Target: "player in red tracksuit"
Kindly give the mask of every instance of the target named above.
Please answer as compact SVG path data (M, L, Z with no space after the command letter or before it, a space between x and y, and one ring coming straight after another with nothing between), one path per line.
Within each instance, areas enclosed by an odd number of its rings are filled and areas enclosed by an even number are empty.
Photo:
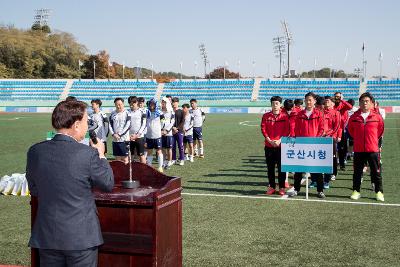
M286 174L281 171L281 137L289 136L289 118L287 114L281 110L282 97L277 96L273 96L270 101L271 101L272 111L264 114L262 118L261 125L261 130L263 135L265 139L265 147L264 147L267 166L268 173L269 185L266 194L271 195L276 192L275 173L275 167L277 164L278 172L279 192L280 196L285 194L285 182Z
M333 137L333 174L324 174L324 189L328 189L330 180L336 178L337 172L337 142L339 138L340 125L341 121L341 116L339 112L333 108L334 104L334 99L330 96L325 96L324 114L325 124L324 137Z
M360 192L361 184L361 178L363 173L363 169L366 163L368 162L371 172L371 178L375 186L376 199L379 201L384 201L381 172L379 160L379 140L382 136L384 131L384 123L381 115L372 109L372 107L374 98L369 92L361 94L359 101L360 109L351 116L348 123L348 130L354 141L354 162L353 185L353 192L350 199L358 200L361 196Z
M296 118L298 113L295 109L294 105L293 100L287 99L284 101L283 109L282 107L282 112L284 112L288 115L289 119L290 129L289 133L290 132L289 136L294 137L295 135L295 128Z
M294 102L294 106L293 110L298 113L299 112L304 109L302 105L303 105L303 99L295 99Z
M298 113L296 120L295 131L295 137L322 137L324 133L324 119L323 112L315 108L316 98L316 94L310 92L305 95L306 108ZM293 197L297 195L300 190L301 185L302 173L295 173L294 178L294 190L287 192L288 196ZM311 178L317 180L317 188L318 194L316 195L320 198L325 198L323 191L323 178L322 174L314 173L311 174Z
M345 129L345 125L349 117L348 116L348 111L352 109L352 105L346 101L343 100L343 94L340 92L336 92L334 96L335 102L334 109L340 112L341 118L341 123L340 127L341 131L339 138L338 149L339 163L341 171L345 171L345 162L347 154L347 139L344 131Z

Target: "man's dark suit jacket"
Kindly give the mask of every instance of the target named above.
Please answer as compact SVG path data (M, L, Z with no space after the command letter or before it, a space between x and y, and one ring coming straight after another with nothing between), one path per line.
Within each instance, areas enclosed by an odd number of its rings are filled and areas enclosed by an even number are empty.
M69 250L81 250L101 245L103 240L94 199L91 188L96 187L104 191L111 191L114 184L114 178L112 170L106 159L100 159L97 150L86 145L78 143L75 139L66 135L57 134L53 139L33 145L28 151L27 160L26 175L31 195L38 197L38 213L31 234L29 246L42 249Z

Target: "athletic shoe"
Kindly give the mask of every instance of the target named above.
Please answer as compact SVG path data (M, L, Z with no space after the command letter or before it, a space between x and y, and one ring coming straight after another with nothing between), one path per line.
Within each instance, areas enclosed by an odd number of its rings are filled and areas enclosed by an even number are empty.
M329 189L330 187L329 183L324 182L324 187L323 185L324 189Z
M311 181L308 187L311 188L315 188L317 186L317 182Z
M163 172L163 167L159 167L158 170L159 172L163 173L164 171Z
M204 158L204 154L200 154L199 158Z
M344 160L344 164L347 164L347 160Z
M368 169L368 167L366 165L363 169L363 173L366 173Z
M194 162L194 160L193 156L188 157L190 158L190 162Z
M276 190L274 188L270 187L269 186L266 192L267 195L271 195L275 194Z
M322 199L326 198L325 194L322 192L318 192L317 197Z
M355 190L354 190L350 197L351 199L356 200L360 199L361 195L360 193Z
M172 160L171 162L171 166L172 165L176 164L176 160Z
M184 160L181 160L179 163L180 166L184 166Z
M379 201L384 202L384 196L382 192L380 190L377 194L376 192L376 200Z
M330 178L331 181L335 181L336 180L336 176L334 175L333 174Z
M289 182L285 181L285 188L289 188L290 186Z
M375 184L373 183L371 183L371 190L374 191L375 191Z
M298 195L298 192L295 190L291 191L287 191L286 194L288 197L294 197Z
M280 188L279 190L279 194L280 196L284 196L286 194L285 189L286 188Z
M185 160L189 160L189 154L185 154Z

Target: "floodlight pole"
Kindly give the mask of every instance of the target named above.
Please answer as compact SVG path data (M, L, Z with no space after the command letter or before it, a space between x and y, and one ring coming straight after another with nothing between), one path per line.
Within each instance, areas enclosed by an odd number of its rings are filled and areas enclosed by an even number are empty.
M152 62L151 65L151 80L153 81L154 67Z
M397 60L397 79L400 80L400 57L398 57Z
M239 59L237 63L238 67L238 80L240 80L240 61Z
M289 79L290 77L290 46L292 42L293 41L291 31L290 33L289 27L286 21L284 20L282 23L281 21L283 29L286 37L287 49L287 73Z
M180 65L180 79L182 82L182 73L183 67L183 63L181 60Z

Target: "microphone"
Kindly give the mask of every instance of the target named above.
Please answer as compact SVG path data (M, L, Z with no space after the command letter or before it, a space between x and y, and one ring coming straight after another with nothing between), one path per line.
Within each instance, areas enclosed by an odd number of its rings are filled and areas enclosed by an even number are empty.
M89 127L88 128L89 136L93 143L93 144L97 144L97 136L95 130L96 129L98 128L98 125L94 120L90 119L89 118L88 123Z

